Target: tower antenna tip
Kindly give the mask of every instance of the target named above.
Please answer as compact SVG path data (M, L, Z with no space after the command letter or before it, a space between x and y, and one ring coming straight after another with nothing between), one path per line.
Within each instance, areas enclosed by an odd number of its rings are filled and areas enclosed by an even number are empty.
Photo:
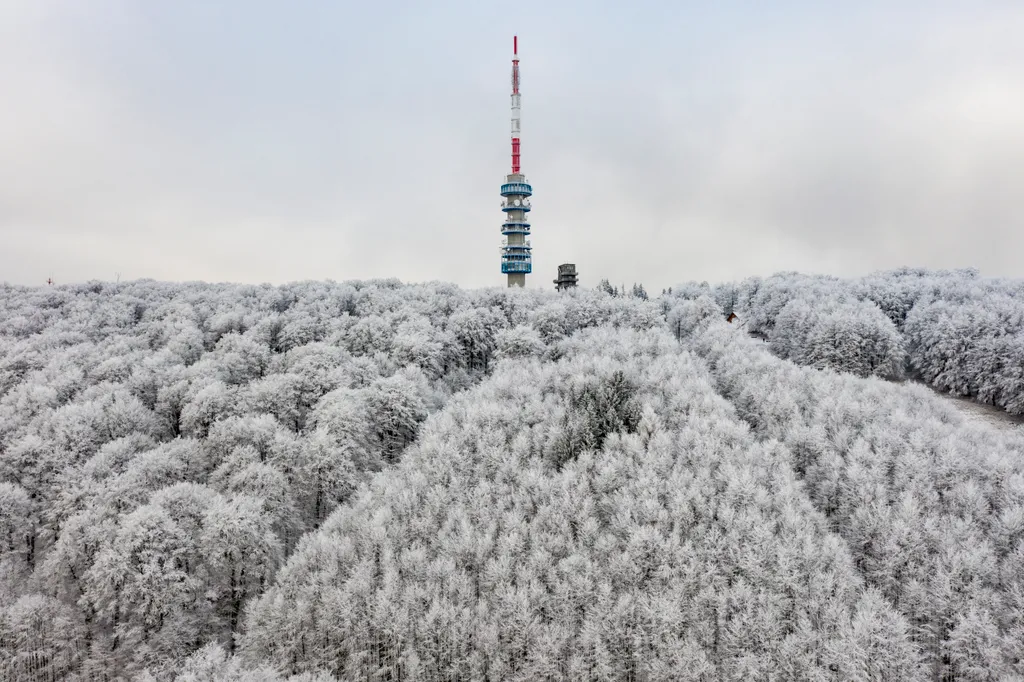
M514 36L514 54L517 54L517 36Z

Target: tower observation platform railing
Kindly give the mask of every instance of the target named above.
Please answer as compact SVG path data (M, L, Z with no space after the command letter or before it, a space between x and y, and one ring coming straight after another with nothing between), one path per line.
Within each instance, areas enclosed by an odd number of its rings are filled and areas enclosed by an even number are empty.
M502 185L501 186L501 196L532 196L532 186L526 183L507 183Z
M530 234L530 223L518 221L507 221L501 225L501 231L503 234L516 233Z

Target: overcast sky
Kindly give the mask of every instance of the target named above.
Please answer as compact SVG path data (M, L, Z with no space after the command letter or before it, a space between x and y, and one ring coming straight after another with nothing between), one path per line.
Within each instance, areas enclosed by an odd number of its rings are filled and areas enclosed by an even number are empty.
M138 278L251 282L396 277L406 281L446 280L470 287L501 285L499 185L509 170L509 79L512 33L520 34L523 104L523 168L533 186L534 271L527 286L549 288L559 262L576 262L583 284L644 282L650 292L689 279L720 281L785 270L853 275L904 265L935 267L976 266L986 275L1024 275L1024 2L873 0L853 2L490 2L220 1L0 0L0 280L24 284Z

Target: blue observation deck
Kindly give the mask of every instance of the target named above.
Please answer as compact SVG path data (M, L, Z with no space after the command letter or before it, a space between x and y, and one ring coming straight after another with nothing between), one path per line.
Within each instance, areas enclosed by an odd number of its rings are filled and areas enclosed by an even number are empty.
M532 263L528 254L521 257L513 255L503 257L501 266L503 274L516 273L523 273L528 274L532 272Z
M502 205L501 209L503 212L518 211L522 211L527 212L531 210L531 206L528 204L518 206L512 205Z
M526 183L506 183L501 186L501 196L532 196L532 186Z

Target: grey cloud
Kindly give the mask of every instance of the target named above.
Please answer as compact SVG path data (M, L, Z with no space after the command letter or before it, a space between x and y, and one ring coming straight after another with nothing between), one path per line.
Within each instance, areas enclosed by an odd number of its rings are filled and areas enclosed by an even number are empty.
M496 10L445 3L390 13L318 7L285 12L271 5L226 5L216 10L190 3L147 10L121 3L94 4L88 12L60 2L3 10L0 83L11 106L0 112L0 279L39 284L52 272L62 281L115 276L254 281L397 276L408 281L442 279L468 286L499 285L497 187L507 169L507 38L513 28L524 34L524 165L534 187L535 286L549 286L558 262L577 261L584 284L643 281L652 292L685 279L723 280L786 269L849 274L905 264L940 267L974 265L989 274L1018 275L1024 228L1017 196L1024 171L1024 64L1024 11L1004 2L937 8L909 2L896 11L879 2L829 11L788 2L775 12L734 7L673 10L651 4L587 14L526 3L527 26L508 27Z

